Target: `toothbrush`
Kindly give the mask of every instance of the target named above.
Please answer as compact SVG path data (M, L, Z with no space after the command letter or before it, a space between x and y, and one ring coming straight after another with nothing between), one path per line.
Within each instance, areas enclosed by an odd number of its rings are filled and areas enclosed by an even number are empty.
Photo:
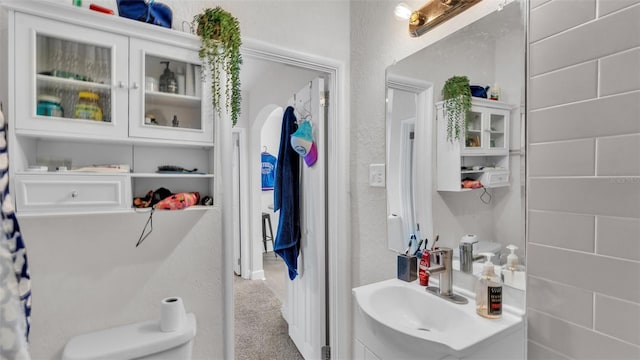
M435 246L439 238L439 235L436 235L436 236L430 250L433 251L435 250Z
M421 245L422 247L423 242L422 238L418 243L418 244L415 251L413 255L417 255L420 250Z
M413 234L411 238L410 238L408 246L404 253L406 255L408 255L411 248L413 237L414 239L414 235Z

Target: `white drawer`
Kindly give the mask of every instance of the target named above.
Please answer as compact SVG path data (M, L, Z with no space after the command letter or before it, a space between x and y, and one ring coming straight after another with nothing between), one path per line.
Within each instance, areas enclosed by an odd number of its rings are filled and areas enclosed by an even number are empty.
M509 185L509 172L503 171L499 171L495 172L489 172L485 173L481 181L485 187L489 188L492 187L496 187L505 186Z
M127 190L127 176L101 176L66 174L44 174L40 175L16 175L16 212L28 212L45 211L49 212L88 211L99 211L125 209L130 207L131 200Z

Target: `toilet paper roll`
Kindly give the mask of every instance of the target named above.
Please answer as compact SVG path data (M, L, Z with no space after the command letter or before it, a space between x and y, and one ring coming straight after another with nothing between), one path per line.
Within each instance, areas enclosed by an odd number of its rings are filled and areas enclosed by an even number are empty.
M387 231L388 247L396 252L403 253L407 244L405 239L403 235L403 228L402 218L394 214L390 214L387 219Z
M184 325L186 321L186 314L183 302L180 297L169 297L161 300L161 308L160 327L162 332L172 332L180 330Z

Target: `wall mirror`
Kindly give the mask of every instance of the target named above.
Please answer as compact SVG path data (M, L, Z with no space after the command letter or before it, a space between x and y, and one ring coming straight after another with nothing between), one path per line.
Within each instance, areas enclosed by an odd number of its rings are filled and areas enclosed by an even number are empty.
M525 265L525 156L524 152L525 82L525 21L524 0L511 2L448 36L389 66L386 71L387 89L386 107L388 244L390 250L405 252L411 233L422 239L429 238L429 248L435 234L439 234L438 246L452 247L456 255L462 237L469 234L475 235L474 255L484 251L497 253L493 263L506 264L508 252L507 245L514 245L521 265ZM438 109L443 85L449 77L466 75L471 85L489 86L488 95L499 88L498 101L474 97L474 108L467 114L466 137L459 141L457 153L443 157L443 150L453 147L438 136L440 126L446 126L446 119ZM477 189L462 189L464 179L476 180L485 187ZM518 284L515 288L524 288L524 284Z

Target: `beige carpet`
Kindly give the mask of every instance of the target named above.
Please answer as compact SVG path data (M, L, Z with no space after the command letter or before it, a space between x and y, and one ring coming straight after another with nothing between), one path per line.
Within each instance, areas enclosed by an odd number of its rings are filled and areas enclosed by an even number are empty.
M288 336L288 326L281 314L282 303L263 280L246 280L236 276L234 282L235 326L235 359L240 360L270 360L275 359L292 360L303 359L295 345ZM267 253L273 257L273 253Z
M287 268L282 258L275 256L273 252L263 253L263 268L265 275L265 284L270 289L281 303L285 303L286 291L286 282L289 281Z

